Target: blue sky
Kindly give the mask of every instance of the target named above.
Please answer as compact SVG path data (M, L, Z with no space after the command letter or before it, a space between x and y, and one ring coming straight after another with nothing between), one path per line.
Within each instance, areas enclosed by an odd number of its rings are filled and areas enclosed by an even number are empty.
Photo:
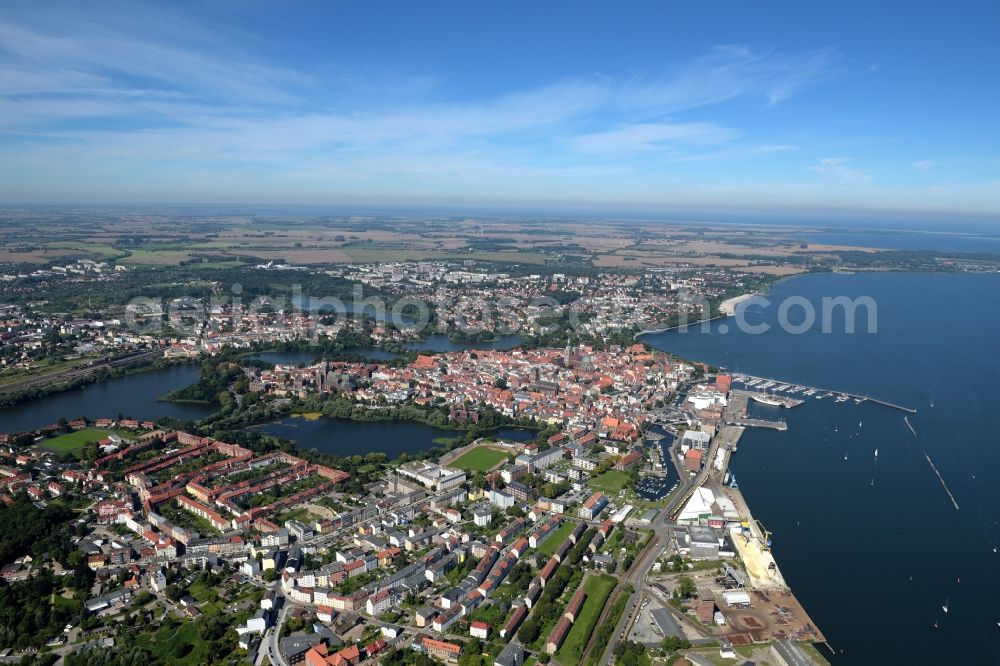
M0 200L11 202L216 202L311 204L593 205L604 209L782 211L912 211L996 216L1000 211L1000 101L996 69L1000 61L1000 4L993 2L663 2L646 3L530 2L368 2L66 3L6 2L0 12Z

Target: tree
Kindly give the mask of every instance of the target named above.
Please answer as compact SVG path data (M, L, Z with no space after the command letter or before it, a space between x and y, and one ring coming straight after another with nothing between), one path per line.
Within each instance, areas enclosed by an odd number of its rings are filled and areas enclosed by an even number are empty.
M645 646L631 641L625 641L615 646L613 651L618 663L624 666L638 666L643 663L643 658L646 651Z
M674 592L675 596L681 599L687 599L693 597L696 593L697 589L692 579L687 576L680 576L677 587Z
M540 629L533 615L523 622L518 632L518 637L521 642L525 644L531 643L537 639L540 632Z
M179 587L175 584L171 584L166 587L165 593L168 599L175 602L179 601L184 595L184 590Z
M666 651L671 652L683 649L686 649L690 647L690 642L684 638L676 636L666 636L661 642L661 648Z

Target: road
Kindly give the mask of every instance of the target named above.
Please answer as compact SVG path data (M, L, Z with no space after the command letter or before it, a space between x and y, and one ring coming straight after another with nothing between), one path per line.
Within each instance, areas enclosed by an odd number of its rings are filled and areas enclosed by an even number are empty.
M280 633L291 607L289 603L281 597L285 603L283 603L277 619L274 625L265 636L258 654L258 665L260 662L266 645L268 657L273 666L289 666L280 651ZM275 590L279 587L276 583Z
M668 522L669 517L685 497L693 484L701 482L702 473L692 481L687 473L678 464L671 448L670 458L678 472L680 480L688 479L660 513L652 524L653 534L649 546L639 560L634 563L631 571L624 580L634 586L629 601L598 663L603 664L613 664L612 652L619 641L623 639L641 607L643 592L643 584L648 573L664 545L669 542L670 530Z
M670 458L678 472L683 484L652 524L654 535L646 552L633 566L632 571L624 580L633 585L633 592L600 660L600 664L613 664L612 652L619 641L623 640L641 608L644 583L649 572L663 546L669 542L670 534L669 522L673 514L688 498L693 490L703 484L713 470L712 464L720 444L730 444L742 434L742 428L738 432L722 433L714 438L704 459L705 465L694 478L679 465L671 447Z

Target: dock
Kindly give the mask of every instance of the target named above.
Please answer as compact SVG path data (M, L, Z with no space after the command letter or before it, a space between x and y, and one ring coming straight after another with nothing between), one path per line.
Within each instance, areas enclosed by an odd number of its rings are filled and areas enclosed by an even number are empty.
M787 426L786 422L778 420L772 420L748 418L738 418L725 421L727 425L745 427L760 427L783 431L787 430Z
M802 397L814 397L819 400L830 396L837 402L845 402L849 400L854 400L856 404L867 402L883 406L909 414L916 414L917 410L885 400L851 392L805 385L772 378L760 377L742 373L730 373L733 382L743 385L745 391L752 393L759 393L770 390L774 393L767 393L768 397L788 398L801 404L801 400L790 395L777 396L776 393L796 394L800 393Z
M748 417L748 403L752 396L750 392L732 389L727 407L723 412L722 423L727 426L740 427L740 434L745 427L762 427L782 431L787 430L787 424L782 420L771 420Z
M765 394L757 392L738 389L731 389L730 395L730 399L736 396L741 397L745 402L753 401L772 406L786 408L790 409L804 404L806 400L795 398L791 396L771 393Z
M748 639L753 642L781 639L823 644L826 639L790 588L783 576L771 547L771 533L752 513L742 492L729 479L727 474L730 460L744 431L743 427L724 425L712 440L705 458L706 463L668 508L670 522L675 522L678 514L698 487L707 487L717 498L726 497L737 512L725 530L743 568L730 567L737 573L731 576L736 588L748 595L746 604L729 606L725 611L727 626L713 633L713 637L733 641ZM745 395L727 404L727 419L738 419L745 408ZM716 578L717 589L712 590L717 599L727 594Z

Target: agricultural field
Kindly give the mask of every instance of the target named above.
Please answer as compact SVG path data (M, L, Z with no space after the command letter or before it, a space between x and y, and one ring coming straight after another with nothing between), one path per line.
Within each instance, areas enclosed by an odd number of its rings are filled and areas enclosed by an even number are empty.
M237 266L242 262L280 260L299 265L420 260L471 260L538 265L566 259L588 262L599 267L640 269L677 264L731 266L780 275L803 271L810 263L836 257L839 253L878 252L870 248L844 247L824 242L824 235L817 230L770 227L739 228L728 225L703 225L696 231L685 225L655 224L628 224L612 221L539 220L447 218L409 219L390 217L268 217L233 215L207 215L177 210L129 212L95 209L100 221L94 221L93 214L57 216L19 211L0 216L0 262L38 266L87 258L130 266L163 267L201 261L213 266Z
M452 462L447 466L458 469L468 469L480 472L484 472L490 469L498 463L507 458L507 453L504 451L484 446L479 446L468 451Z
M585 602L565 641L558 654L558 660L563 664L580 664L583 652L592 634L597 621L617 581L614 577L605 574L594 576L588 576L583 585L587 595Z
M91 443L95 443L107 438L111 432L94 428L87 428L82 430L66 433L39 443L39 448L61 455L68 453L78 457L86 446Z
M618 494L627 484L629 477L626 472L615 470L609 470L589 480L588 483L592 488L602 491L609 496Z

